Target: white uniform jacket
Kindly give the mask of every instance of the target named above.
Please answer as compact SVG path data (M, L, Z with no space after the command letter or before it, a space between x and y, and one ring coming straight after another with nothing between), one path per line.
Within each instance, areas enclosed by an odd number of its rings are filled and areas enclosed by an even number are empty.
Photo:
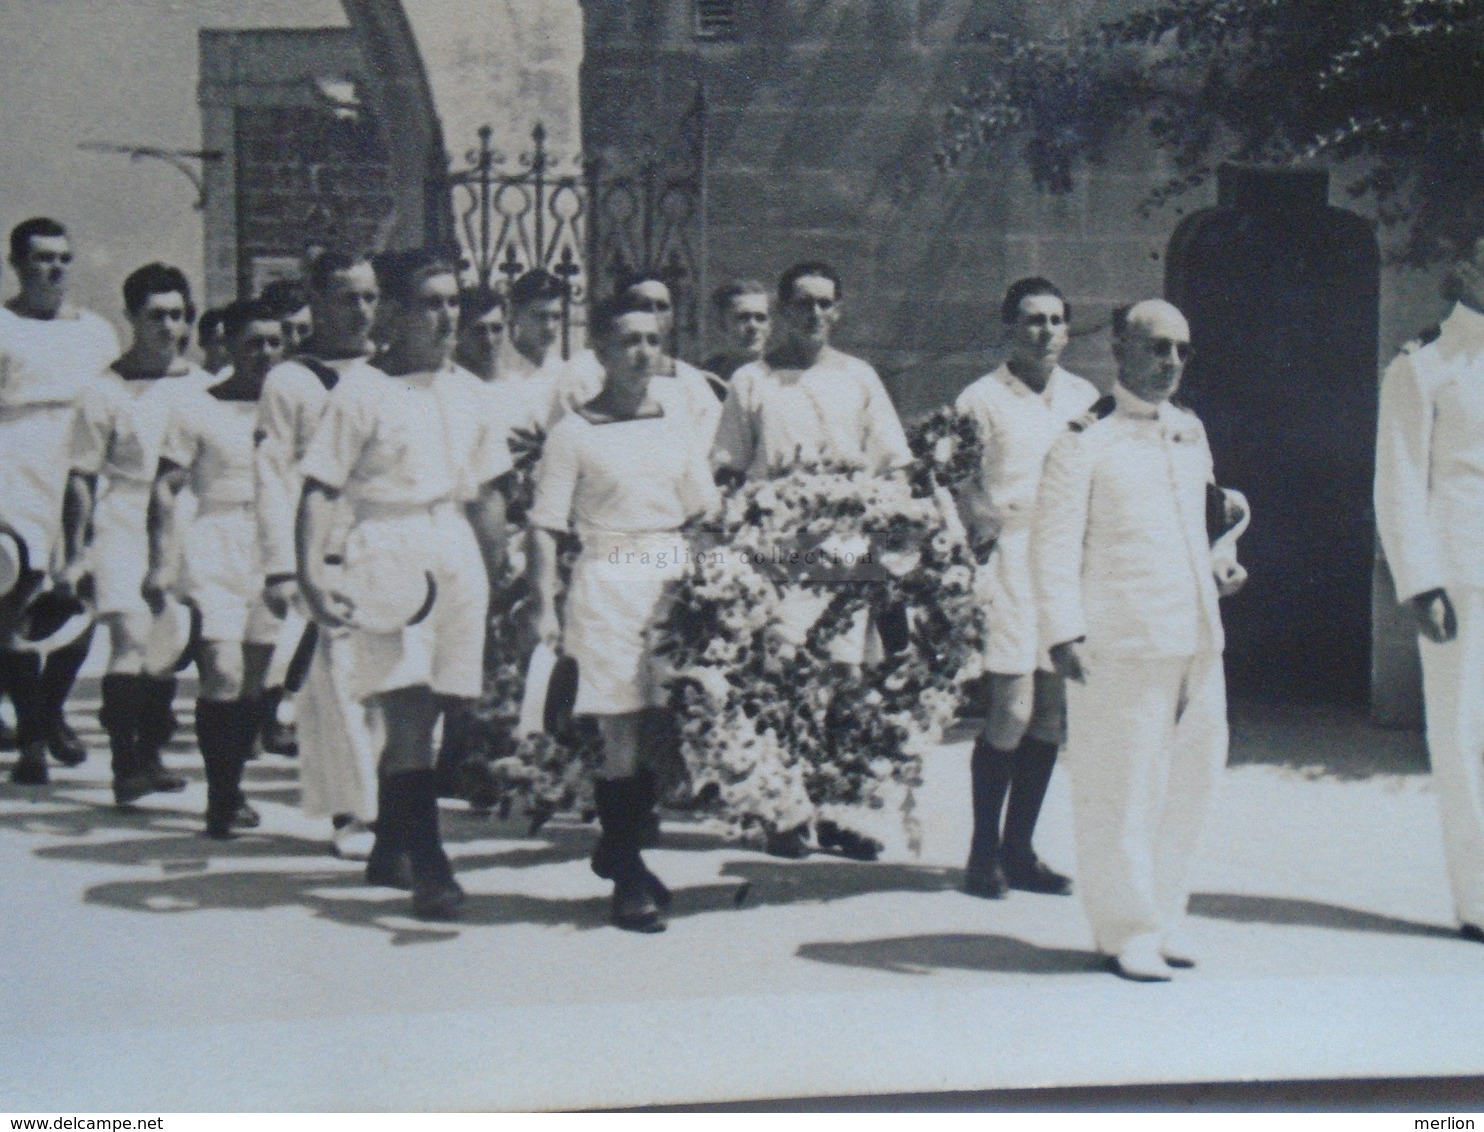
M1414 352L1398 356L1387 370L1381 387L1375 486L1375 506L1380 537L1401 601L1439 587L1484 588L1484 424L1484 316L1459 304L1442 324L1438 338Z
M1033 561L1044 643L1047 647L1085 637L1089 654L1112 657L1181 657L1222 650L1224 642L1205 519L1205 487L1213 478L1212 458L1204 429L1196 415L1164 402L1156 409L1119 389L1115 413L1079 432L1069 430L1050 450L1043 473L1033 541Z

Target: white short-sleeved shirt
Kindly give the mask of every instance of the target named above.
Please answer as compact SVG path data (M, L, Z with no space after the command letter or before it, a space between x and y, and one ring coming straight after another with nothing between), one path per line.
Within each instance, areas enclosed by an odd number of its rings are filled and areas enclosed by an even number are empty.
M536 473L535 500L527 518L531 526L554 530L600 531L633 533L672 530L716 505L717 491L700 448L687 442L687 422L668 415L596 424L574 411L557 422L547 439Z
M107 369L90 381L81 392L74 417L70 456L72 469L86 474L107 476L111 483L127 481L146 484L153 481L173 409L180 399L203 389L214 380L204 369L193 365L184 374L145 379L124 379L115 369Z
M649 382L648 393L666 412L689 428L697 444L708 454L716 432L722 407L705 372L680 359L672 359L671 372L655 374ZM568 411L592 400L601 392L607 377L602 365L591 350L585 350L574 356L568 364L561 390L562 409Z
M328 405L329 390L344 374L374 369L364 357L330 360L299 357L276 365L267 375L259 401L255 459L257 480L259 537L268 574L293 574L295 567L294 529L301 485L298 467ZM307 361L326 372L325 379L315 373Z
M21 316L0 306L0 409L37 405L73 403L86 384L119 356L120 350L114 329L105 319L89 311L76 311L74 316L40 319Z
M255 502L254 439L259 409L256 401L223 399L213 394L210 387L187 391L174 404L159 456L189 471L189 487L201 504L242 504ZM212 388L222 383L214 380Z
M880 474L908 465L913 458L897 413L876 371L863 360L831 350L807 370L775 368L765 360L742 366L732 375L728 397L723 406L711 454L712 465L745 473L750 478L763 477L805 462L833 460L867 467Z
M976 481L965 493L965 506L982 533L995 534L1006 527L1026 528L1031 520L1046 454L1072 421L1087 412L1098 398L1098 390L1089 382L1057 366L1042 393L1036 393L1012 373L1006 364L966 386L956 401L956 409L974 420L983 442L983 461Z
M390 376L370 367L345 372L330 395L326 412L298 469L303 476L344 491L351 503L414 505L473 500L481 486L511 470L512 464L505 432L487 423L486 403L477 378L451 365L435 372Z

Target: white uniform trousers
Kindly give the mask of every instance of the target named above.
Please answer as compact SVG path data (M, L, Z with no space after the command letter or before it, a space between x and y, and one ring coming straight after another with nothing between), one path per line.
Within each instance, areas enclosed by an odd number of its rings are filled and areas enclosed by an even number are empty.
M1189 871L1212 792L1224 767L1229 746L1222 655L1206 651L1190 658L1090 658L1087 683L1067 682L1068 742L1066 753L1072 793L1078 868L1077 885L1099 950L1113 956L1142 936L1156 944L1184 918L1189 892Z
M1459 588L1448 590L1459 620L1457 638L1443 645L1420 639L1424 687L1427 742L1441 819L1449 875L1458 916L1462 922L1484 927L1484 589Z
M323 818L348 813L365 822L373 821L377 812L377 754L364 705L356 698L352 684L353 665L348 631L321 627L314 653L303 684L295 700L302 810L306 816Z

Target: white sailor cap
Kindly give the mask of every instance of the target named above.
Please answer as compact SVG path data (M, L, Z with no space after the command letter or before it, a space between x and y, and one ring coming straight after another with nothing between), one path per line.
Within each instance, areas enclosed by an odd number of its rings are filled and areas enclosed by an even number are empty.
M195 604L167 592L162 610L154 616L145 644L143 666L146 675L158 678L171 677L185 668L193 661L201 639L202 615Z
M430 571L423 569L394 569L392 561L383 561L377 571L332 568L326 588L335 613L353 628L374 633L391 633L421 622L429 615L437 599L437 584Z
M44 657L79 640L93 625L96 615L92 605L67 591L43 587L34 593L26 602L10 628L7 645L12 651L34 653Z

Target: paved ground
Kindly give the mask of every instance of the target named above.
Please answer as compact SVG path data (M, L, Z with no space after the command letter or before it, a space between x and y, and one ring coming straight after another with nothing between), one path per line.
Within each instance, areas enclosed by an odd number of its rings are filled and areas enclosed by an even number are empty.
M868 866L822 855L785 863L725 842L698 822L666 821L666 845L648 857L678 894L670 931L635 938L606 925L606 886L586 869L591 828L555 822L539 835L450 806L443 828L471 901L463 924L431 927L405 916L405 898L358 884L358 867L328 856L327 830L298 816L294 763L269 757L250 766L248 790L266 818L259 833L222 846L198 836L205 791L191 745L177 743L169 762L193 775L186 794L149 799L131 814L112 809L95 701L80 697L75 718L96 753L43 790L0 786L1 951L8 959L0 989L0 1110L549 1107L798 1095L1142 1081L1479 1073L1484 1067L1484 948L1459 940L1452 927L1436 814L1418 736L1378 731L1348 713L1237 709L1233 755L1197 872L1192 929L1203 963L1170 986L1133 986L1101 972L1077 901L1020 894L989 904L954 890L967 836L967 740L949 742L932 757L918 802L923 854L909 855L889 813L873 815L893 837L886 861ZM1055 779L1038 843L1052 864L1073 870L1065 780Z

